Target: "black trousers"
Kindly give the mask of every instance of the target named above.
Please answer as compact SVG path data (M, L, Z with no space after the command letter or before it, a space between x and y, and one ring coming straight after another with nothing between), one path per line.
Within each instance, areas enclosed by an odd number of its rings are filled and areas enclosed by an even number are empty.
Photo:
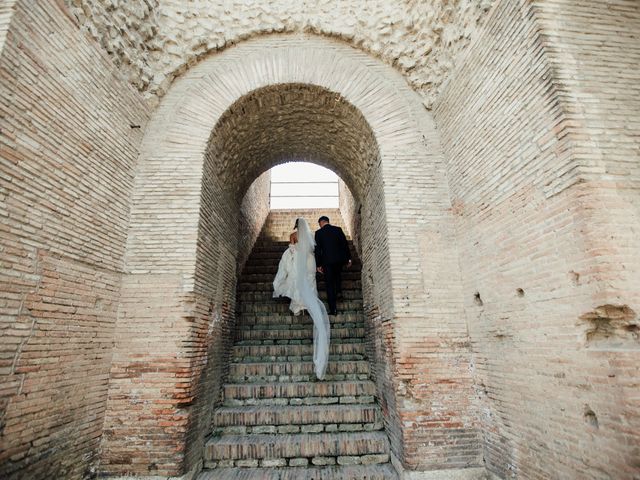
M323 265L323 269L326 287L329 309L330 312L337 312L336 299L337 295L342 293L341 282L341 274L343 266L340 262L336 264L327 264Z

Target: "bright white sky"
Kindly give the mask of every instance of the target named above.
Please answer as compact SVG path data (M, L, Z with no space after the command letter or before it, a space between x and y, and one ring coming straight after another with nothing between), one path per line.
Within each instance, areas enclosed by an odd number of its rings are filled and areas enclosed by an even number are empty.
M330 170L314 164L299 162L291 162L274 167L271 171L271 209L321 208L338 208L339 204L338 193L338 176Z

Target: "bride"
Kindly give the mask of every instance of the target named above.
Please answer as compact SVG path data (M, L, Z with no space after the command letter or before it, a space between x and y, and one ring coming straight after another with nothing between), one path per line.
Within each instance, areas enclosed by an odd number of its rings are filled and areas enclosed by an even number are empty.
M290 309L296 316L304 310L308 311L313 321L314 352L313 356L315 373L318 379L322 379L325 374L328 361L330 334L330 324L326 309L324 305L318 296L315 277L316 267L314 253L315 241L308 224L304 218L297 218L295 224L294 229L298 231L291 234L289 247L284 253L280 261L277 273L274 280L274 298L282 296L287 297L291 300Z

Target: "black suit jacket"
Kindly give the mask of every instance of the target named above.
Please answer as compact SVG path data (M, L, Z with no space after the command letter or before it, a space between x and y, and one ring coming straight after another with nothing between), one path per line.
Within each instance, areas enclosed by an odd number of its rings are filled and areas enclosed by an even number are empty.
M315 251L316 265L321 266L329 264L345 264L351 259L351 255L346 237L342 229L339 227L328 224L315 232L315 240L316 244Z

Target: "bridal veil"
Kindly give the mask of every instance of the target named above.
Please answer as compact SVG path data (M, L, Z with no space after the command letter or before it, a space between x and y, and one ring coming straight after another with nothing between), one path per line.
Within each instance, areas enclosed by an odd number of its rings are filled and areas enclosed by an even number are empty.
M315 262L314 253L315 241L309 226L305 219L298 218L298 242L297 247L298 253L295 257L295 276L299 282L299 291L302 302L308 311L313 321L314 327L313 331L314 349L313 359L315 373L318 379L323 379L325 374L328 362L330 337L330 322L325 306L319 298L315 284Z

